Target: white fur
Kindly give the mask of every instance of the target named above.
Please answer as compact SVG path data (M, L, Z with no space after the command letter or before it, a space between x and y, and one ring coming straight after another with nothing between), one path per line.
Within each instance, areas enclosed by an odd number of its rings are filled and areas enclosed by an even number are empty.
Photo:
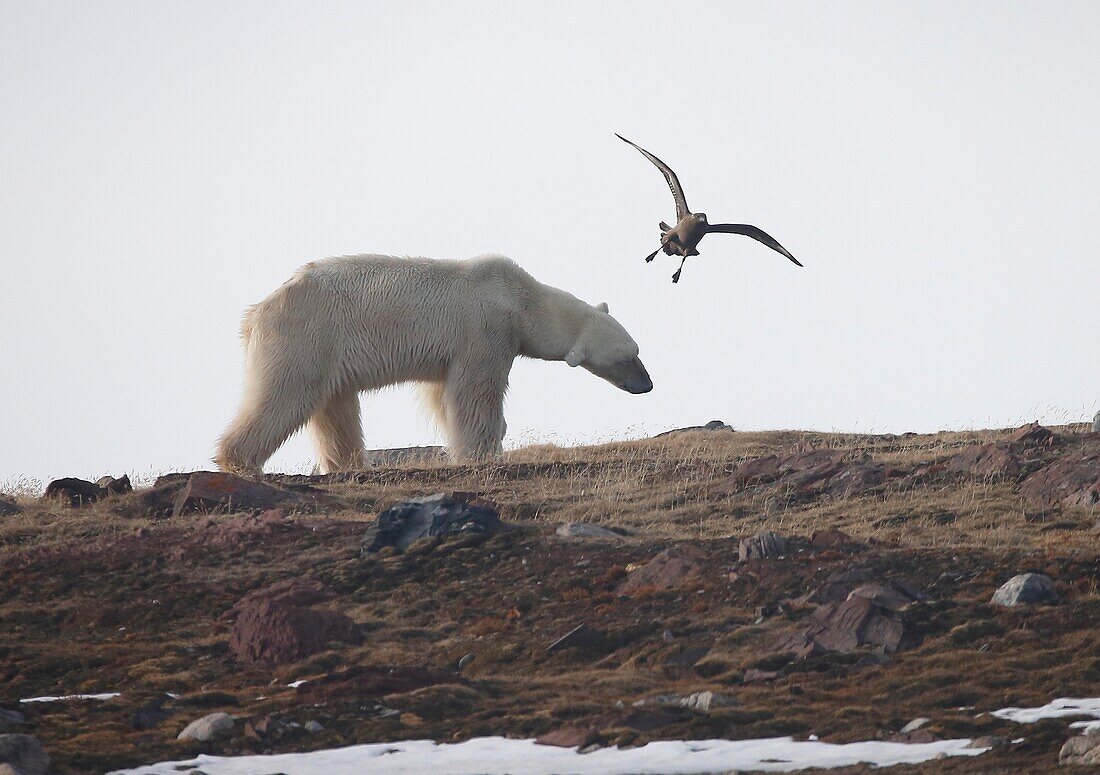
M254 474L291 434L308 422L324 472L362 468L364 447L357 393L411 380L422 383L427 405L443 429L454 461L499 456L504 433L503 400L512 363L517 356L563 361L584 367L629 392L644 392L652 387L632 337L608 314L606 304L593 307L563 291L537 282L511 260L496 255L455 262L362 254L308 263L271 295L247 311L242 326L245 355L245 392L238 414L220 441L217 462L225 470Z

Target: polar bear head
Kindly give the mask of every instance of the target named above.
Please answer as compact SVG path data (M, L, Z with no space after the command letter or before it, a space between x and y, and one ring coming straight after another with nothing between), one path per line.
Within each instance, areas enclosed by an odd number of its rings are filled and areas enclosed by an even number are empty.
M564 358L570 367L582 366L592 373L606 380L622 390L635 394L652 391L653 383L645 367L638 356L639 347L622 325L608 314L608 304L602 303L593 308L577 340Z

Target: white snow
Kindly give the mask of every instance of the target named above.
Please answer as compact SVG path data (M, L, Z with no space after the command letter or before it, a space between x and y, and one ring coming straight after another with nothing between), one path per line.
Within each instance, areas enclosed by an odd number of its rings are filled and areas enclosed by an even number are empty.
M1034 723L1040 720L1047 719L1080 716L1100 719L1100 698L1058 698L1044 706L1033 708L1010 707L992 711L991 715L1019 723Z
M302 685L308 682L308 679L299 679L285 685L290 688L297 688Z
M120 696L120 692L112 693L90 694L78 694L58 696L45 696L22 699L18 702L25 703L41 703L76 700L108 700Z
M358 775L366 771L374 775L420 775L427 772L444 772L450 775L681 775L701 775L739 769L785 772L812 767L837 767L868 763L878 766L924 762L940 756L973 756L984 752L987 748L967 748L969 739L952 739L923 744L906 744L875 741L841 744L794 740L789 737L734 741L726 740L662 741L631 749L605 748L581 755L573 749L536 745L534 741L489 737L453 744L437 744L429 740L360 745L316 752L262 756L221 757L202 755L194 759L161 763L117 772L112 775L177 775L189 765L209 775L252 775L277 771L286 775Z
M1100 721L1080 721L1074 722L1068 726L1072 729L1080 729L1082 734L1089 734L1095 732L1100 732Z

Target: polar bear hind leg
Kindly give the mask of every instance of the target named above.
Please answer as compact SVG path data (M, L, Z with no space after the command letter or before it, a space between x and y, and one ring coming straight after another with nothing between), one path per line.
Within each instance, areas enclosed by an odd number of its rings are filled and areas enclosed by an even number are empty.
M321 473L361 470L365 467L365 448L361 422L359 396L356 390L348 390L329 399L310 418L309 427L318 455L318 465Z

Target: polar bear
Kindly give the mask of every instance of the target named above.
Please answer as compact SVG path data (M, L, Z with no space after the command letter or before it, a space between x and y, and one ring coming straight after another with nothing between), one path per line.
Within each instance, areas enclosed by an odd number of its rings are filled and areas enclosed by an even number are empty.
M639 347L603 304L592 306L566 292L541 283L505 256L489 255L466 260L440 260L361 254L310 262L263 301L247 309L242 326L245 355L245 390L238 413L221 439L216 460L221 469L254 476L286 439L307 422L316 445L321 472L362 469L364 453L358 393L408 381L421 382L426 403L444 432L452 461L471 461L500 455L505 428L503 401L513 360L518 356L565 362L572 367L580 366L634 395L652 390L652 381L638 355Z

